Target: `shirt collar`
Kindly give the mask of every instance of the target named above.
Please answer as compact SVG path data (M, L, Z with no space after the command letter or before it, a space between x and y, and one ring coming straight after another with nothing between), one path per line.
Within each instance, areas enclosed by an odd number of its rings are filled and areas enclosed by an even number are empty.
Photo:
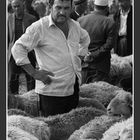
M51 13L48 17L49 23L49 27L56 25L55 24L52 19Z

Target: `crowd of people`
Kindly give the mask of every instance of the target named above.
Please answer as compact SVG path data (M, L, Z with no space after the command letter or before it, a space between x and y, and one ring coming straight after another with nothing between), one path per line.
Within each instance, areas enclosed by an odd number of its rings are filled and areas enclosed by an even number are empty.
M133 50L132 35L132 0L112 0L110 5L109 0L34 0L9 0L8 3L8 76L9 87L12 94L18 94L19 86L19 75L24 72L27 80L27 90L35 89L35 92L39 94L40 110L43 116L53 115L67 112L76 107L79 101L79 86L84 83L88 83L98 81L104 81L109 82L110 80L109 74L111 62L111 52L115 53L121 56L131 55Z

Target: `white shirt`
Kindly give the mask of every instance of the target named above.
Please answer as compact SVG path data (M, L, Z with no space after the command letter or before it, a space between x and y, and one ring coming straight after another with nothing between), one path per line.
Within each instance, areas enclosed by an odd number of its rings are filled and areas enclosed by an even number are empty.
M12 53L17 65L21 65L28 64L30 63L28 58L27 56L27 52L32 50L34 49L36 56L37 62L41 70L46 70L54 73L54 77L49 76L52 78L52 83L49 85L45 85L42 81L36 80L36 86L35 91L40 94L54 96L65 96L72 95L74 91L75 75L77 75L79 79L79 84L81 84L81 61L79 57L77 56L79 55L83 56L87 54L88 50L88 46L90 42L90 39L88 34L85 30L80 27L79 23L71 19L69 19L69 32L67 40L63 32L56 26L52 20L51 15L49 15L32 24L32 25L28 27L26 31L15 43L12 49Z
M120 17L120 23L119 36L126 35L127 35L127 19L129 11L124 13L123 14L121 10Z

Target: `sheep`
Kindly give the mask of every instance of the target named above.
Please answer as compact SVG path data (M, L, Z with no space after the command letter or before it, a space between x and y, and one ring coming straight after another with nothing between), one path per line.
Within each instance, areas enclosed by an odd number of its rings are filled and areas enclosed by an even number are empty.
M111 54L111 63L117 63L118 64L122 62L122 61L126 61L125 62L130 64L131 66L133 62L133 60L132 62L133 56L133 55L126 56L122 57L117 55L118 54Z
M109 74L111 78L111 82L113 85L117 85L119 83L120 79L128 77L131 77L132 75L132 55L124 57L121 57L115 54L112 54L111 57L111 63L110 74Z
M80 88L80 92L79 94L81 97L92 98L99 101L101 103L106 107L107 107L107 106L111 100L112 99L120 92L124 92L122 91L124 90L116 86L114 86L106 82L100 81L98 82L96 82L87 84L83 84Z
M86 124L80 127L80 129L75 131L74 132L69 138L68 140L81 140L86 139L84 140L90 139L94 139L98 140L102 138L103 133L112 125L115 123L120 121L124 119L120 117L114 117L105 115L101 115L103 116L96 117L92 120L90 121Z
M21 129L30 133L36 137L40 140L49 140L50 136L50 130L47 124L42 121L37 120L33 118L28 117L20 115L11 115L13 116L8 116L8 127L11 126L17 127Z
M8 109L8 116L12 115L16 115L29 116L31 117L31 115L22 110L13 108L14 109Z
M124 93L120 93L115 96L111 101L107 107L107 114L112 116L117 115L121 115L125 117L126 118L130 117L132 114L132 97L131 93L127 92L122 92Z
M56 116L48 116L47 118L43 117L37 117L37 119L43 121L48 124L49 127L52 135L51 134L50 140L64 140L68 139L68 138L75 130L80 128L83 125L87 123L91 120L95 118L95 116L100 116L106 114L106 112L97 109L92 107L80 107L82 108L78 108L74 109L67 113L55 115Z
M17 108L23 110L32 116L36 117L39 116L40 116L39 109L39 103L38 98L39 98L37 93L35 93L35 90L32 90L28 92L21 95L15 95L17 96L9 94L8 97L8 108ZM96 100L92 99L80 98L79 101L78 107L89 106L96 107L97 109L101 109L105 111L106 111L105 107L99 102Z
M11 126L9 126L8 129L8 140L40 140L31 134L17 127Z
M123 140L132 140L132 134L134 122L133 121L133 116L132 116L126 120L119 122L118 122L113 125L104 133L102 139L100 140L116 140L114 139Z

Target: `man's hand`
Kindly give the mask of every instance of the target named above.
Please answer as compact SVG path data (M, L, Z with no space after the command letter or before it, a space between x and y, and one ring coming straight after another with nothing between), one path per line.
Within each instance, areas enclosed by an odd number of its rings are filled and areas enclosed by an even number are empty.
M88 53L84 58L84 62L88 62L86 63L91 62L93 61L93 57L92 57L90 52L88 52Z
M33 78L34 76L34 79L42 81L44 84L51 84L52 80L49 76L53 76L55 75L51 72L43 70L36 70L36 73L35 71Z

